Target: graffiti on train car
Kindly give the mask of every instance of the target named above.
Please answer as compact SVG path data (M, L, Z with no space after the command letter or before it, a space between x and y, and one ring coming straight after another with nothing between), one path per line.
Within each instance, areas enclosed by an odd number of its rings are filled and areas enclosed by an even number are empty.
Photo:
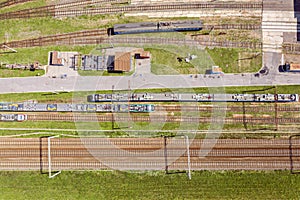
M155 106L151 104L66 104L62 103L58 104L54 104L32 103L25 103L25 105L21 104L13 103L1 103L0 106L0 111L9 111L13 112L23 110L21 111L28 112L152 112L155 110Z
M123 93L125 94L115 94L111 95L103 94L94 94L86 96L89 102L129 102L127 101L136 102L276 102L299 102L299 94L215 94L201 93L197 94L187 93L155 93L151 94L145 93L139 93L129 94Z

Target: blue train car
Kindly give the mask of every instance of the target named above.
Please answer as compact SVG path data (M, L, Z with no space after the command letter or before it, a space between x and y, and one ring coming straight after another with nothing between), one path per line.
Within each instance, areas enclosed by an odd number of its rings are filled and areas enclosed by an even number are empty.
M0 103L0 110L3 111L22 111L23 109L23 104L17 103Z

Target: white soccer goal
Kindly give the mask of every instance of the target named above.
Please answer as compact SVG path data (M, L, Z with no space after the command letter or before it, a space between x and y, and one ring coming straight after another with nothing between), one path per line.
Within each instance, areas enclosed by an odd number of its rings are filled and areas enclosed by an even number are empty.
M186 170L188 170L187 175L188 175L188 179L191 180L191 164L190 153L190 149L189 136L187 135L176 135L181 137L179 138L184 138L185 143L186 147L187 159L187 165L188 169ZM166 136L164 137L165 141L165 152L164 150L165 161L166 173L168 173L168 168L167 153L166 138L169 136Z
M184 135L186 142L187 153L188 159L188 177L190 181L191 179L191 169L190 154L190 150L189 137L186 135Z
M191 160L190 149L190 145L189 136L185 135L184 137L185 137L186 144L186 148L188 156L188 176L190 180L192 179L191 168Z
M55 172L57 173L52 174L52 170L51 155L51 140L52 138L56 138L60 136L50 136L52 137L48 137L48 166L49 178L53 178L62 172L61 171Z

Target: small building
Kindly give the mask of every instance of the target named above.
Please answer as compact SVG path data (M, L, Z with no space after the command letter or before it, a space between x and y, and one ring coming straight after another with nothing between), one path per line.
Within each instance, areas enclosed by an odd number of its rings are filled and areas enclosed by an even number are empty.
M104 61L104 57L100 56L90 55L85 55L83 56L82 57L82 64L81 69L84 70L106 70L106 67Z
M62 66L64 65L63 59L60 55L60 52L54 51L53 52L49 52L49 65Z
M134 58L137 59L146 59L150 58L150 52L148 51L144 51L144 49L137 49L133 51L132 50L132 54L134 54Z
M114 55L111 55L107 57L107 64L106 62L107 66L107 71L111 71L109 72L114 71L114 67L115 57Z
M116 52L115 55L114 66L113 71L118 72L127 72L131 71L132 67L133 67L132 64L133 63L132 60L131 52Z
M77 60L76 57L78 54L78 52L64 52L52 51L48 53L48 65L51 66L63 66L76 69L75 68L77 64Z
M108 49L105 54L101 56L91 55L86 55L82 56L82 60L81 67L82 70L93 70L102 71L106 70L109 72L129 72L133 70L135 64L134 60L137 59L145 59L150 58L150 52L146 51L143 50L145 49L139 48L128 48L118 47L116 48Z

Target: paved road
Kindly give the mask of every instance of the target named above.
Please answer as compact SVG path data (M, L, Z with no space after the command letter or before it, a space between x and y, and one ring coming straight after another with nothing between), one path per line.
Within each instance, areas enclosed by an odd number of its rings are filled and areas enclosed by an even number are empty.
M239 74L229 74L219 78L215 77L208 77L204 78L204 76L200 75L196 78L189 75L169 76L157 76L150 74L144 74L136 76L124 77L69 77L65 79L56 79L45 77L18 78L4 79L0 79L0 93L40 92L67 91L83 91L106 90L111 90L113 84L116 91L117 90L128 89L129 83L131 89L152 88L182 88L205 87L220 87L221 92L223 86L247 86L270 85L281 85L296 84L300 85L300 80L299 78L300 74L288 74L284 73L280 74L270 73L267 75L256 77L252 74L247 74L243 75Z
M172 76L157 76L150 74L143 74L142 76L118 77L69 77L65 79L56 79L45 77L19 78L7 79L0 79L0 93L41 92L66 91L82 91L105 90L111 90L113 84L116 91L117 90L121 90L128 89L129 81L130 81L130 89L153 88L182 88L205 87L239 86L275 85L300 84L299 74L275 74L271 73L267 75L258 77L254 77L254 74L245 74L244 76L240 74L235 75L231 74L218 78L216 76L213 78L205 78L201 75L195 78L188 75Z

